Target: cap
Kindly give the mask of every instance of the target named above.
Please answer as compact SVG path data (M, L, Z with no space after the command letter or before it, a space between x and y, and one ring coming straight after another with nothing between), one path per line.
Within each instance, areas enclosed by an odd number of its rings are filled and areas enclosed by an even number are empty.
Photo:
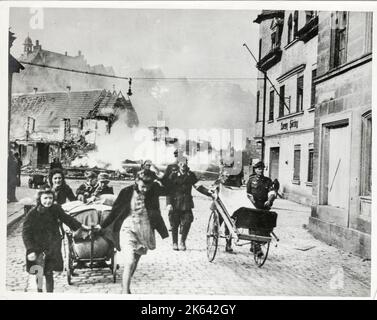
M86 171L85 174L85 178L89 179L90 178L97 178L97 174L95 172L91 171Z
M98 176L98 181L110 181L109 176L107 173L100 173Z
M265 168L265 166L263 162L261 161L257 162L253 167L254 168Z

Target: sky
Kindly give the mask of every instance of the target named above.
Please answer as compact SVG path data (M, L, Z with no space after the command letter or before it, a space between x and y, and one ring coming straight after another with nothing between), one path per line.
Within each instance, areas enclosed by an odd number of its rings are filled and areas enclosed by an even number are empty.
M253 59L243 46L245 42L256 55L258 42L258 25L253 22L259 12L250 10L152 9L102 9L46 8L34 13L28 8L10 8L10 29L17 37L11 50L14 56L18 57L23 51L23 42L28 34L34 42L38 39L43 49L63 53L67 51L69 55L76 55L80 49L90 65L101 64L114 67L116 75L129 76L148 74L156 75L161 74L165 77L210 78L256 78L257 73ZM250 104L253 101L256 89L256 80L195 81L186 99L197 99L199 94L206 93L206 105L200 107L204 115L203 120L211 118L218 108L218 104L226 100L228 104L233 102L241 120L248 119L240 122L240 126L247 127L253 123ZM187 104L180 107L178 91L186 90L187 82L180 88L176 81L172 87L170 81L160 81L152 85L140 82L134 82L134 91L147 94L142 86L155 90L165 93L166 99L159 101L161 105L171 104L164 107L169 115L170 122L178 124L183 112L187 111ZM148 98L132 96L135 109L147 117L148 113L145 104ZM222 116L218 114L212 121L204 121L204 125L214 127L219 123L223 126L230 114ZM191 122L188 114L185 121L180 121L190 127L194 126L201 118L196 115ZM120 85L126 93L128 84L124 82ZM241 91L242 101L236 101ZM232 119L232 126L237 126L237 121ZM233 109L230 104L222 108ZM218 93L228 95L223 99ZM211 94L218 96L211 99Z

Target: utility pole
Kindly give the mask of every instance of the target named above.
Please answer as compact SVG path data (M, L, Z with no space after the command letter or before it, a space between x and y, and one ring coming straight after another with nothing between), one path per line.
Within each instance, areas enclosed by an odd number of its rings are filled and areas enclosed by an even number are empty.
M263 71L264 76L263 85L263 107L262 126L262 134L261 143L262 147L261 154L261 160L264 164L265 146L265 138L264 140L265 134L265 122L266 104L266 92L267 80L267 76L265 71Z
M262 146L261 157L261 161L264 162L265 154L265 122L266 104L266 100L267 80L268 80L270 84L273 89L277 94L279 98L282 98L282 101L285 107L289 110L289 108L286 103L285 101L285 97L281 97L280 94L272 82L267 75L266 71L258 67L258 61L253 54L245 42L243 45L249 52L257 64L257 67L258 71L262 72L264 76L263 78L264 82L263 89L263 107L262 128L262 133L261 142Z

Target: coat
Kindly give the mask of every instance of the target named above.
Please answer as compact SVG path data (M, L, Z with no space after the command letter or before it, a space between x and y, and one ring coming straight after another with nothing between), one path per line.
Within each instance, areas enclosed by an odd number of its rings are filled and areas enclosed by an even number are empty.
M72 190L67 184L64 184L59 187L55 189L53 189L55 197L55 201L59 204L63 204L67 202L67 198L69 201L73 201L76 200L76 196L74 194Z
M268 193L273 190L274 190L274 186L272 180L269 178L262 175L259 176L255 174L251 174L247 183L247 193L253 195L254 199L258 205L257 207L261 207L262 208L264 207L264 203L268 200Z
M131 201L133 193L137 185L131 185L121 190L113 205L111 212L101 224L101 228L104 229L113 224L112 229L115 239L115 246L120 252L119 233L123 222L130 213L131 211ZM145 200L145 206L148 212L152 228L156 230L163 239L169 236L167 228L161 215L159 204L159 196L161 192L161 188L156 184L154 183L151 190L146 193Z
M198 181L197 176L191 171L186 172L188 173L183 174L179 172L172 172L169 177L169 185L171 186L170 197L170 203L173 207L174 210L180 210L184 211L194 209L194 204L192 194L192 188Z
M61 243L62 241L59 226L59 221L65 224L73 230L77 230L81 227L81 223L64 212L60 205L54 204L48 208L39 205L30 210L26 217L23 225L22 236L26 251L26 256L30 253L34 252L38 255L44 252L46 256L46 261L49 261L47 268L53 271L63 271L63 260L61 250ZM27 271L29 272L30 268L34 263L27 260Z

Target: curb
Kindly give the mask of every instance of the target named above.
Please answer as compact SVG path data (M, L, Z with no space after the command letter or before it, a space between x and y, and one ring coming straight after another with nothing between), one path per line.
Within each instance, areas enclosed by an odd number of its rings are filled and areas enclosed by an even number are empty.
M14 213L9 217L8 216L7 223L7 231L10 228L22 219L25 215L25 211L24 207L22 207Z

